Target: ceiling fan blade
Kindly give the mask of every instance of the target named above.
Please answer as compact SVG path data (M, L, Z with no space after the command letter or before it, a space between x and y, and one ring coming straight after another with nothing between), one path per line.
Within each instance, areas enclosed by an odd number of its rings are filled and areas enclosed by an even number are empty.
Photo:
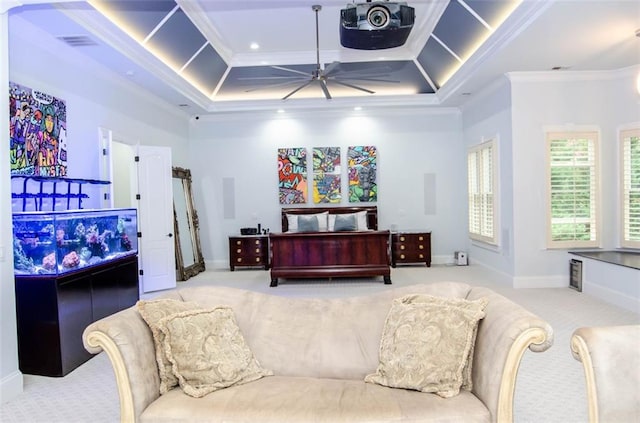
M342 75L351 74L364 74L375 75L377 76L381 74L388 74L394 70L389 66L377 66L375 67L369 68L353 69L349 69L341 68L338 73Z
M332 63L325 67L323 74L326 76L328 76L332 73L334 69L340 65L340 63L336 61L332 62Z
M323 92L327 100L333 99L332 98L332 96L331 96L327 86L327 84L325 80L318 80L318 81Z
M248 81L273 80L299 80L306 79L301 76L263 76L261 77L239 77L235 80L242 81Z
M284 97L283 96L282 100L286 100L293 95L302 89L306 87L312 83L313 81L314 80L310 80L305 83L301 85L289 93Z
M374 82L395 83L399 83L402 81L375 78L357 77L350 77L334 76L330 78L335 81L339 80L340 81L367 81Z
M300 70L292 69L288 68L279 66L271 66L272 68L284 71L299 74L308 77L311 75L307 72L299 71Z
M298 79L296 80L288 81L280 83L264 85L264 86L257 87L245 90L245 92L253 92L255 91L271 89L283 87L304 81L304 79Z
M352 88L365 92L372 94L375 94L375 92L371 90L355 85L337 80L333 79L332 78L332 82L335 83Z

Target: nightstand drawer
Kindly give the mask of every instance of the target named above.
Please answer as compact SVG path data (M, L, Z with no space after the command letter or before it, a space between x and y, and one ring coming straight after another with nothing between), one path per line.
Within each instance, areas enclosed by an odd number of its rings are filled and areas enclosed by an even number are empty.
M431 263L431 236L430 232L399 231L392 233L391 255L393 268L398 263L424 263L429 267Z
M229 260L230 270L233 271L238 266L257 266L264 267L265 270L269 268L269 262L268 239L267 235L249 235L241 236L229 236Z

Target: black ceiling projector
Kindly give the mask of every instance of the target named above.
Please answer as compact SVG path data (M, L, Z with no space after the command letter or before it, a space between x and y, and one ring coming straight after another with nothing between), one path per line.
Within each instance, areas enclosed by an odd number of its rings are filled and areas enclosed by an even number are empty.
M391 48L403 45L406 41L413 26L415 18L415 10L405 2L369 1L362 3L348 4L346 8L341 10L340 37L342 47L365 50L374 50Z

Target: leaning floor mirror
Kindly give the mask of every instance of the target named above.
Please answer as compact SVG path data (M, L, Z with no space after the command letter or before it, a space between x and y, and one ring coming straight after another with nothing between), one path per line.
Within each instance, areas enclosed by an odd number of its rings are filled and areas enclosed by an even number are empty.
M199 234L199 222L197 213L194 206L192 190L192 180L190 170L178 167L173 167L174 222L176 259L176 278L180 281L184 281L192 277L205 270L204 260L202 255Z

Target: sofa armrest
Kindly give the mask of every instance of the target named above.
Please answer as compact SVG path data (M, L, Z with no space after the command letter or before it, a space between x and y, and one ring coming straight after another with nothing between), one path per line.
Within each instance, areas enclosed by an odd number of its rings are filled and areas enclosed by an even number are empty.
M87 327L83 334L83 341L85 348L91 353L95 354L104 350L107 354L114 370L120 400L121 422L135 422L147 406L159 396L159 376L155 353L154 343L151 331L134 306L95 322Z
M638 394L640 387L640 325L626 325L624 326L584 327L576 329L571 338L571 350L574 358L583 364L585 376L587 395L589 422L608 421L640 421L640 398Z
M480 323L474 353L472 380L474 394L479 397L490 410L494 421L505 422L513 422L513 404L517 374L522 357L527 348L535 352L544 352L553 344L553 330L549 324L524 308L487 288L475 287L469 292L468 299L472 300L484 297L488 298L489 302L485 310L486 316Z

